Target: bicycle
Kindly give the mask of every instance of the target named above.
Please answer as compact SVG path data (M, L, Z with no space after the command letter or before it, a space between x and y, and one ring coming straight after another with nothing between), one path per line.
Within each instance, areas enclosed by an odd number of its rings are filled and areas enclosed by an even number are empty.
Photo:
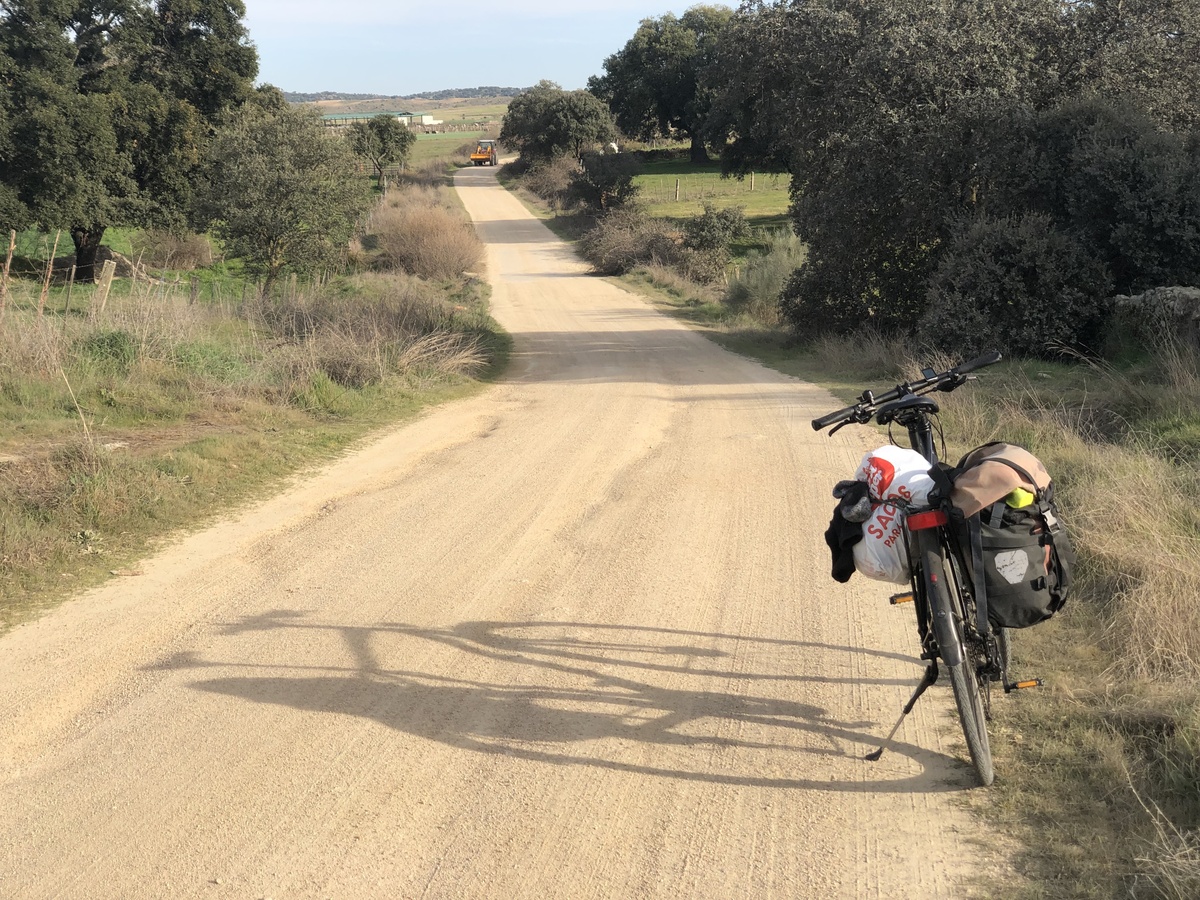
M911 574L911 593L892 596L892 603L913 602L916 609L918 630L926 672L882 746L865 758L878 760L921 695L939 676L939 659L947 669L972 764L983 786L993 783L994 771L987 730L990 714L991 684L1001 682L1005 692L1034 683L1008 683L1010 651L1008 629L991 627L986 614L986 602L976 603L976 591L967 562L972 549L963 532L961 515L956 520L947 491L933 491L927 505L907 509L905 545ZM849 424L868 424L871 420L890 428L894 422L907 430L910 446L936 468L939 462L935 447L933 422L940 411L937 402L926 394L952 391L968 382L968 373L1001 361L1002 355L995 351L940 373L925 367L919 379L899 384L879 396L865 389L858 403L811 421L815 431L831 426L830 434Z

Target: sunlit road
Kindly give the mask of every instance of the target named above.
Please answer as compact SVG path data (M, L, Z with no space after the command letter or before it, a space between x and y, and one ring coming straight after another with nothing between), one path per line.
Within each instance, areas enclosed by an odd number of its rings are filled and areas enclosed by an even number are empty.
M811 432L809 419L840 404L822 392L723 351L585 268L497 183L491 167L460 171L457 186L485 241L496 316L515 337L514 363L505 382L390 433L271 501L173 545L140 567L144 575L117 580L0 639L0 890L3 898L889 898L960 898L980 857L979 829L955 801L971 783L944 688L932 690L879 764L862 761L920 677L909 610L888 607L886 585L831 582L824 540L832 483L853 473L869 436L848 429L832 439Z

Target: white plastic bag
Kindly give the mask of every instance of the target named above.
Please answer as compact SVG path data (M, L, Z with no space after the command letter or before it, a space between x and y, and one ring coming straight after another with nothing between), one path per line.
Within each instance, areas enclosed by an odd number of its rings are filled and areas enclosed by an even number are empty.
M915 451L886 444L866 454L855 474L855 479L868 484L873 507L872 515L863 523L863 538L852 547L856 571L868 578L903 585L911 578L904 545L905 511L899 506L885 501L902 500L911 505L924 505L934 482L928 473L931 464Z

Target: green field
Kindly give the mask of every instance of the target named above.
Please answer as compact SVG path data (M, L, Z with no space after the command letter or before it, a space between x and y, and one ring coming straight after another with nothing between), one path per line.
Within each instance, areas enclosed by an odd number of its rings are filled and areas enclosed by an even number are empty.
M789 180L786 175L757 175L740 180L721 176L719 163L697 165L685 160L664 160L644 164L643 173L634 179L641 189L639 196L651 215L664 218L685 219L701 214L706 202L719 208L743 206L747 220L756 228L787 226L788 190Z
M453 132L445 133L422 133L417 135L417 140L410 153L409 165L418 166L428 161L444 157L450 157L459 146L474 141L485 134L485 130L473 131Z

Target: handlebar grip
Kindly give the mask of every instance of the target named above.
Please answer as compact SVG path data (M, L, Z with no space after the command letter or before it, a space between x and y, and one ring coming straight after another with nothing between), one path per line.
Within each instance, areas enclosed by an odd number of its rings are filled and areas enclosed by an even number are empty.
M851 406L812 420L811 422L813 429L818 431L832 424L836 423L849 417L849 415L855 411L856 406Z
M998 351L993 350L973 360L966 362L954 367L952 371L960 375L997 363L1003 359L1002 354Z

